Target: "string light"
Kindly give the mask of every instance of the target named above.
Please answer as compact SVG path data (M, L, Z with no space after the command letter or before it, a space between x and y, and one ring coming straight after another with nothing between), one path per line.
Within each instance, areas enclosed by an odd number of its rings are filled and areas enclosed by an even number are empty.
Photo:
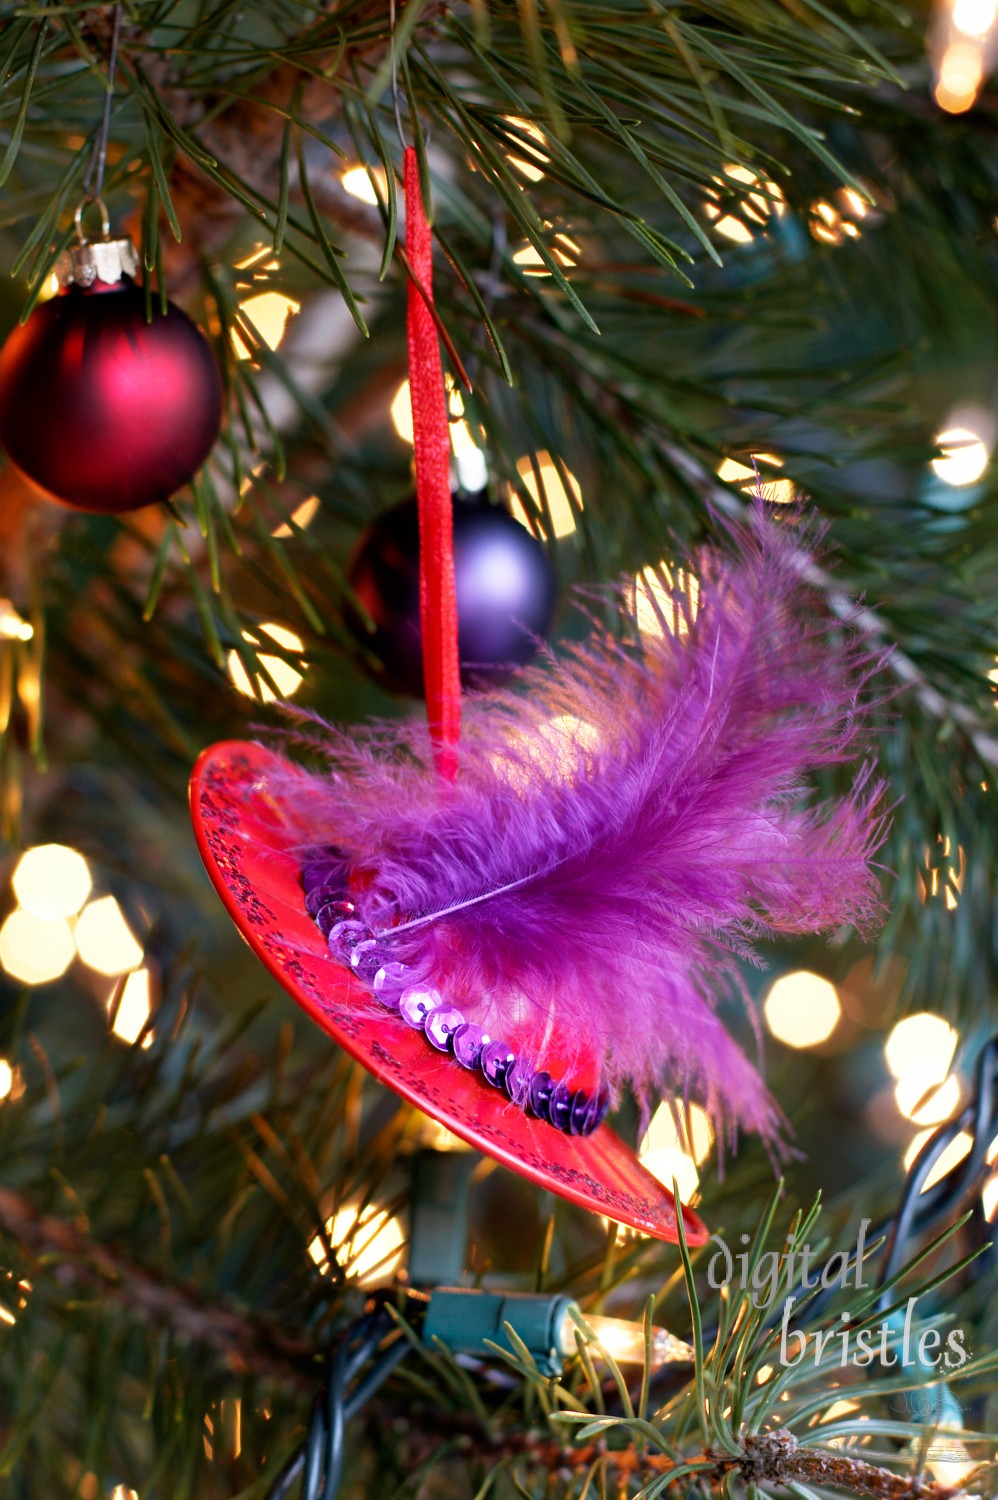
M374 1286L390 1281L401 1263L405 1240L400 1221L384 1208L372 1204L362 1209L357 1205L344 1205L325 1223L326 1239L334 1249L339 1266L360 1286ZM321 1236L316 1235L308 1247L311 1258L322 1272L329 1269L326 1247Z
M273 680L277 692L261 677L251 680L239 652L234 648L229 651L227 658L228 675L237 691L246 697L258 697L264 702L274 702L278 697L285 699L292 697L304 679L304 674L283 658L267 653L258 653L258 660ZM259 626L259 632L290 653L303 652L305 643L295 632L275 622L265 622ZM247 631L243 631L244 638L251 646L258 647L261 643L258 637Z
M781 976L771 987L764 1002L763 1010L767 1025L772 1035L786 1045L798 1049L804 1049L821 1045L833 1034L841 1015L841 1006L835 986L822 977L808 971L798 971Z
M63 918L49 919L19 907L10 913L0 928L0 964L11 977L31 986L52 982L64 974L75 956L74 935L69 923Z
M715 232L734 243L743 244L750 242L757 232L765 231L773 218L780 218L786 210L786 199L777 185L740 164L726 164L723 169L724 178L714 178L716 182L732 181L753 189L740 199L738 215L723 213L721 193L711 189L704 207L705 216L714 222Z
M142 962L143 950L132 932L116 898L110 895L90 902L79 917L73 935L80 958L94 971L107 976L117 976L136 968Z
M735 484L744 492L753 495L760 491L764 499L772 503L783 504L793 502L796 496L796 487L792 479L770 479L759 472L759 467L782 468L784 461L779 455L771 452L760 452L749 455L749 466L730 457L723 460L717 471L718 477L726 483Z
M540 181L545 175L544 168L547 163L547 156L533 144L535 142L542 146L546 146L546 139L541 129L532 121L520 117L506 116L506 123L523 135L529 137L526 141L518 140L516 150L525 154L521 157L507 152L507 161L529 181L534 182Z
M548 451L542 450L533 456L525 455L517 461L517 473L522 484L537 506L546 515L555 538L562 539L573 534L577 528L577 514L584 509L581 487L575 475L563 464L557 466ZM511 493L510 506L512 515L530 531L536 534L536 518L529 516L518 496Z
M941 456L931 460L931 466L936 475L946 484L955 487L963 487L974 483L981 478L989 462L989 446L981 433L966 425L949 427L937 434L935 444L941 451Z
M341 174L340 181L343 188L352 197L371 206L377 206L379 199L375 184L380 191L382 201L387 200L387 180L383 168L358 165L347 169Z
M664 560L656 567L648 565L635 576L635 617L639 633L647 638L660 639L667 633L682 637L687 634L691 623L696 619L699 606L699 581L690 570L672 566Z
M585 1324L598 1341L603 1350L616 1364L644 1364L646 1356L645 1328L641 1323L593 1314L585 1314ZM694 1352L691 1347L664 1329L654 1326L651 1330L651 1363L653 1367L662 1363L679 1361L693 1363ZM593 1347L592 1352L598 1357L601 1349Z
M927 848L925 852L925 867L921 872L923 900L939 896L941 884L946 909L951 911L957 909L965 871L965 855L962 846L958 847L956 865L953 869L950 841L948 837L940 836L938 841L941 846L942 859L947 865L945 882L941 882L942 871L939 865L933 862L932 851Z
M952 26L964 35L975 38L984 38L994 26L998 15L998 0L955 0L951 15Z
M565 231L556 231L549 247L550 258L560 268L564 270L572 269L578 264L581 254L581 247ZM537 247L531 242L527 242L513 254L513 261L526 276L543 277L551 276L551 272ZM546 223L544 227L547 231L553 230L552 224Z
M639 1146L638 1153L641 1164L658 1180L668 1187L675 1180L685 1201L691 1201L699 1186L699 1168L709 1155L713 1142L713 1130L707 1113L697 1104L685 1105L680 1098L662 1103L657 1109Z
M6 640L26 642L32 639L34 635L34 626L28 621L24 620L8 599L0 598L0 640Z
M66 845L51 843L30 848L19 859L12 878L13 891L22 907L33 914L50 920L75 916L86 902L92 887L91 874L85 857Z
M300 503L293 511L291 515L291 524L282 522L271 534L276 539L286 539L291 538L296 534L293 527L299 530L306 530L318 512L320 505L319 495L312 495Z
M119 996L111 1033L127 1044L133 1044L143 1032L151 1012L151 978L149 969L142 967L129 972ZM153 1039L151 1032L147 1032L141 1043L143 1049L150 1048Z
M935 1185L967 1155L973 1145L973 1139L967 1131L960 1131L938 1158L921 1189L923 1193ZM903 1159L906 1171L910 1169L925 1144L935 1133L933 1129L926 1129L918 1133L909 1144Z
M859 227L849 219L845 218L834 205L824 200L819 200L810 207L809 229L813 237L821 243L834 245L841 244L846 238L853 239L859 237L860 233Z
M462 393L455 386L449 372L445 377L448 404L450 441L458 472L458 478L461 488L469 492L474 492L484 487L487 481L487 467L478 439L466 419ZM410 445L414 442L410 387L407 379L399 387L390 405L390 416L398 436Z
M251 296L241 303L240 307L265 346L275 351L283 340L289 318L300 311L300 303L278 292L268 291ZM237 329L233 328L231 332L233 350L239 360L251 359L255 352L247 345Z
M939 64L938 75L934 90L935 101L944 111L955 114L966 112L974 104L984 76L984 65L981 47L975 42L961 40L952 42L946 47Z
M948 1072L954 1056L959 1035L943 1018L927 1012L920 1012L902 1019L893 1028L886 1041L884 1051L886 1063L892 1076L898 1080L916 1069L928 1070L935 1075L930 1081L940 1083Z
M14 1071L7 1060L0 1056L0 1099L5 1099L13 1095L14 1083Z

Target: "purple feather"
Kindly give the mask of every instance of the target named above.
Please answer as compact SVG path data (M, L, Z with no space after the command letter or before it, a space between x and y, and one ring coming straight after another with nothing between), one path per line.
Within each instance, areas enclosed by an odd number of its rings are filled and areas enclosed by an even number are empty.
M646 1108L666 1083L701 1101L730 1132L736 1124L776 1140L782 1121L758 1074L724 1029L713 1008L724 996L743 995L737 964L762 936L872 924L882 904L870 861L884 835L883 785L862 765L847 796L818 802L807 788L810 774L851 759L868 716L876 653L857 630L827 618L806 579L813 540L794 514L774 522L759 509L733 531L733 552L704 549L693 562L700 588L697 613L682 599L659 610L658 629L638 640L596 639L521 675L517 691L467 700L457 785L443 787L434 775L428 733L423 725L384 726L352 736L326 729L299 737L328 756L329 774L294 773L273 788L304 846L330 842L348 850L359 912L401 958L494 1035L532 1037L539 1065L551 1045L568 1065L596 1057L602 1079L616 1092L629 1083ZM634 589L620 604L633 620Z

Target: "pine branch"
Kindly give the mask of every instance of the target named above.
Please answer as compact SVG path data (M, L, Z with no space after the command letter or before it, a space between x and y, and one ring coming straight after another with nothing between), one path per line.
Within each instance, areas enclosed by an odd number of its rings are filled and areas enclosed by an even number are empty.
M67 1293L97 1296L116 1305L144 1324L169 1328L173 1334L209 1349L226 1371L235 1378L249 1373L308 1388L316 1382L320 1348L307 1337L288 1334L261 1313L241 1311L219 1299L209 1302L192 1286L167 1280L90 1237L78 1227L54 1216L39 1213L26 1195L0 1186L0 1235L10 1236L25 1254L44 1260L45 1268Z

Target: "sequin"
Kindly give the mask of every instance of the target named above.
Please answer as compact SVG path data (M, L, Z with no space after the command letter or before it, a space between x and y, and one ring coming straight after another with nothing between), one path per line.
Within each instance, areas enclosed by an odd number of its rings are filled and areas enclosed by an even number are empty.
M424 1028L427 1038L440 1052L449 1050L453 1034L464 1024L465 1019L461 1011L455 1007L444 1005L433 1009L426 1018Z
M554 1086L548 1104L548 1118L553 1126L563 1132L567 1132L569 1128L573 1092L564 1080L560 1080Z
M522 1108L526 1108L529 1098L529 1093L535 1070L525 1059L517 1058L507 1071L502 1086L512 1102Z
M479 1063L483 1074L488 1082L497 1088L502 1088L506 1074L514 1060L514 1054L508 1044L499 1040L487 1042L482 1051Z
M529 1097L529 1104L531 1112L539 1118L543 1120L549 1121L549 1103L554 1086L550 1074L543 1070L536 1073L531 1085Z
M453 1038L453 1053L456 1060L462 1067L471 1070L477 1068L484 1046L491 1040L479 1025L467 1022L455 1031Z
M410 988L402 993L399 1004L399 1012L408 1025L414 1029L423 1029L428 1014L441 1003L441 997L438 991L432 988Z
M351 951L362 941L371 939L372 935L365 923L358 919L351 918L337 921L330 929L327 936L328 947L333 956L348 962Z
M396 961L382 962L371 979L371 986L380 1003L392 1009L398 1009L400 998L407 986L408 966Z

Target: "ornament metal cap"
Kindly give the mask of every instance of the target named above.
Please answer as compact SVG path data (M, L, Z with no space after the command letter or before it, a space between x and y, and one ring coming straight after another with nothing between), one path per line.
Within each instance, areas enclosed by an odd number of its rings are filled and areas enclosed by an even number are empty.
M75 220L78 241L66 249L59 257L55 266L55 274L61 288L73 285L89 288L97 281L112 285L125 276L134 276L139 269L139 256L134 244L129 237L110 238L110 221L106 206L101 198L83 199L76 211ZM101 238L93 240L87 239L82 223L84 211L91 205L99 209L101 216Z

